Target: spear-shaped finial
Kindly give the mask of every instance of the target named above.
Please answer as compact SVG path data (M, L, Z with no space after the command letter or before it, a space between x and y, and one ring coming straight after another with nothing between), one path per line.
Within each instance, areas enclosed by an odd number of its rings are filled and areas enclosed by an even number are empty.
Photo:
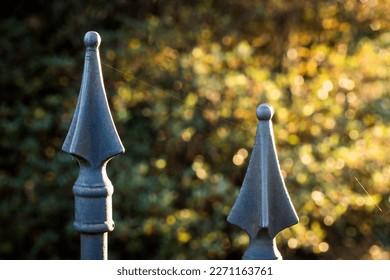
M258 120L258 123L254 146L245 178L238 197L228 217L229 222L242 228L250 237L250 243L248 248L242 259L280 259L282 258L276 246L275 237L280 231L297 223L298 218L290 199L281 174L275 146L271 119L274 112L272 107L267 104L263 104L258 107L256 112Z
M81 259L107 259L107 232L113 230L114 226L112 215L111 196L113 192L113 187L106 173L106 164L113 157L124 152L124 148L116 130L110 111L104 87L99 54L99 47L101 39L98 33L92 31L87 33L84 38L86 49L84 69L79 97L74 116L64 143L62 149L76 158L79 164L80 172L77 180L74 185L73 190L75 197L75 217L74 226L75 230L81 233Z

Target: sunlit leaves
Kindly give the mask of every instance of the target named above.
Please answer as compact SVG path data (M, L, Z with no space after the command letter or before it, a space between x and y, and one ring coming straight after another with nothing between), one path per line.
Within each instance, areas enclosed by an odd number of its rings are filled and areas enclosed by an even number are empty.
M179 14L185 15L186 21L175 22L168 12L170 6L160 15L148 16L145 25L147 36L129 39L127 46L129 59L120 62L122 69L134 69L135 79L127 79L132 84L117 84L117 95L113 97L120 121L127 122L137 121L123 112L144 106L142 115L151 120L160 135L152 146L154 156L148 160L153 169L144 174L146 183L151 174L160 177L160 183L168 184L170 196L160 190L162 197L161 213L168 213L158 218L148 218L144 228L144 234L158 236L173 248L169 251L178 258L195 257L223 258L227 253L223 250L242 250L248 242L246 234L232 232L233 240L229 240L223 230L223 220L228 213L239 185L242 180L253 142L256 120L254 111L258 104L269 101L275 108L274 127L282 172L301 220L297 226L284 231L279 239L281 244L286 244L289 256L298 258L303 251L330 258L351 258L347 250L353 250L364 236L376 237L373 227L377 224L383 232L384 217L379 215L374 222L370 217L379 211L376 205L386 206L383 199L388 195L389 171L387 167L389 134L386 128L389 116L386 112L390 107L387 82L390 78L388 66L390 62L387 15L382 12L384 5L376 1L334 1L279 1L269 5L259 2L244 1L234 7L246 11L249 20L235 21L229 1L222 6L201 2L192 7L192 15L187 5L178 5ZM384 258L388 249L378 250L376 240L361 253L356 253L353 258ZM359 178L372 196L366 194L354 178ZM208 227L206 219L212 219L219 227ZM167 256L168 249L159 248L160 256ZM181 251L180 246L191 248L191 253ZM107 59L116 57L111 53L107 53Z

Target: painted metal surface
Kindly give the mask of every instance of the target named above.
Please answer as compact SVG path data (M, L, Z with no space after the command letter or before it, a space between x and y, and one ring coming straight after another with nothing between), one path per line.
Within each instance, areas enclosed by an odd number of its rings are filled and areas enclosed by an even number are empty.
M97 32L89 31L84 38L86 49L84 69L78 101L70 127L62 148L65 152L70 154L77 160L80 170L79 175L73 187L73 192L75 196L75 212L74 229L81 234L81 259L107 259L107 232L114 230L114 222L112 218L112 200L113 186L106 173L106 165L111 158L124 152L124 148L119 137L111 115L104 86L99 53L99 47L101 39Z
M249 164L239 195L228 217L228 222L238 226L244 230L250 237L250 243L246 251L243 256L243 259L280 259L282 258L276 246L275 239L276 235L284 229L298 223L298 217L295 211L286 188L279 166L272 127L272 118L274 111L270 105L266 104L262 104L257 109L258 125L254 145Z

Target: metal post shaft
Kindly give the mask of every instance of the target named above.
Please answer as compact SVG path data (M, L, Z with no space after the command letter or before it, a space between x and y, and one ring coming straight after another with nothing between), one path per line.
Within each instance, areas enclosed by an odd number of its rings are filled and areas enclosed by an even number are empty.
M108 248L108 232L100 234L89 234L81 233L80 238L80 260L107 260L108 256L107 250Z

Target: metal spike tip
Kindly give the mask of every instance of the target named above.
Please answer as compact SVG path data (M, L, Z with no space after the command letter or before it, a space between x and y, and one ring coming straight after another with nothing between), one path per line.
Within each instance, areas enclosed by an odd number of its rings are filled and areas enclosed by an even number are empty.
M90 48L95 49L99 47L101 42L101 38L99 34L97 32L93 31L90 31L86 33L84 37L84 43L87 48Z
M259 120L253 148L249 163L240 192L227 219L229 223L236 225L243 229L250 237L251 241L247 251L244 255L244 259L274 259L279 258L278 253L274 239L278 233L284 229L297 223L298 218L287 191L279 165L273 133L271 119L274 112L273 108L267 104L263 104L257 107L256 115Z
M112 157L124 152L124 148L115 127L110 110L104 86L99 54L98 47L101 41L100 35L97 32L91 31L85 34L84 39L86 50L83 75L78 101L72 122L63 146L63 150L68 153L88 161L91 165L98 166L105 163Z
M262 104L258 106L256 111L256 115L258 119L258 120L262 121L261 120L265 121L267 120L271 120L274 114L274 110L272 106L268 104Z

